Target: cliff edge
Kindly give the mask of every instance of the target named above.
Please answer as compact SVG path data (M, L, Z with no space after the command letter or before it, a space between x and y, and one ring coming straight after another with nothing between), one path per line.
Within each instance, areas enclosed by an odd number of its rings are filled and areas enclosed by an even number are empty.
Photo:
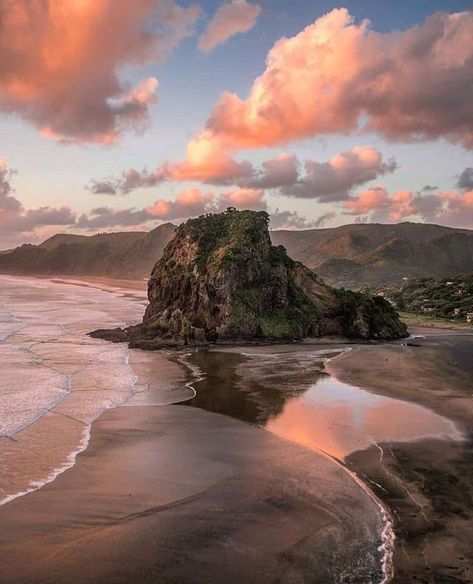
M154 266L148 285L148 305L142 323L136 326L112 331L96 331L91 335L114 340L128 340L131 346L146 348L157 348L162 345L173 344L227 341L239 342L270 341L285 341L330 335L362 339L395 339L407 336L407 329L389 303L382 298L336 289L328 285L302 264L293 260L288 256L284 247L272 245L268 228L269 218L265 212L239 211L231 208L222 213L205 215L182 224L164 250L162 257Z

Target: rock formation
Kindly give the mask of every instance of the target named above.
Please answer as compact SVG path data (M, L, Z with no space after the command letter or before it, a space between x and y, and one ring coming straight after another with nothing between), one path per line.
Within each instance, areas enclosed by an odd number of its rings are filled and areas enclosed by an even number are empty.
M149 304L141 324L124 330L96 331L93 335L116 340L128 340L132 346L151 348L184 342L219 341L249 342L262 341L284 341L329 335L363 339L392 339L407 336L406 328L390 304L382 298L332 288L302 264L291 259L283 246L272 246L268 228L269 218L265 212L228 210L224 213L207 215L187 221L178 228L175 236L167 245L161 258L154 266L148 285Z

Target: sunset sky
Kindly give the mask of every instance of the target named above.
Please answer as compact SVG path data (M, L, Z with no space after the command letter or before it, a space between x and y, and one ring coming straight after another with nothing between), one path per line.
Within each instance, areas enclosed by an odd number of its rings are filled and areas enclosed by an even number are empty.
M470 0L352 0L341 4L312 0L195 0L0 0L0 250L26 242L36 243L56 232L93 233L100 231L149 229L166 221L179 222L189 217L232 206L268 210L274 228L328 227L354 222L423 221L473 229L473 14Z

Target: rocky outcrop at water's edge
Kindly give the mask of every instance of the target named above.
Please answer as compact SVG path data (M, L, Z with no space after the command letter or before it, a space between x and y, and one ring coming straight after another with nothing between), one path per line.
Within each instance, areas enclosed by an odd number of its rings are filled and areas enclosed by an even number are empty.
M125 329L93 331L92 336L115 341L128 341L132 347L152 348L189 343L202 344L208 342L284 342L298 340L308 337L337 336L367 340L376 339L381 340L407 337L407 329L389 303L384 298L332 288L302 264L291 259L282 246L272 246L268 228L269 218L265 212L228 210L222 213L206 215L188 221L180 226L153 269L148 285L148 305L142 323Z

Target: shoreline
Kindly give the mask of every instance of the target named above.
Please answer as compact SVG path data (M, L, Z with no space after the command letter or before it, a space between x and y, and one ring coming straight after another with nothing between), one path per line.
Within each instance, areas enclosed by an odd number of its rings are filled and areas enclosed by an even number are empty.
M77 450L71 452L63 463L63 465L53 470L49 476L42 480L32 482L26 490L9 495L0 500L0 507L4 506L21 497L28 495L37 491L56 480L59 476L74 466L79 455L86 450L89 444L92 430L92 423L85 427L82 439Z
M222 534L206 540L210 555L203 551L194 558L194 567L201 575L186 581L218 583L226 570L232 575L230 582L253 581L243 576L262 562L261 582L270 582L280 569L274 554L294 548L295 555L283 570L319 573L319 581L331 581L325 573L328 568L344 570L359 555L368 526L374 537L379 520L371 496L348 476L347 471L324 457L240 421L194 408L176 406L148 407L111 409L94 423L90 445L70 471L35 493L2 507L0 515L4 529L1 535L4 569L2 582L42 582L45 572L60 582L84 582L83 576L77 574L78 562L97 571L93 582L130 582L144 564L148 575L142 582L155 582L158 573L171 571L175 577L159 581L185 581L175 574L180 568L166 544L167 553L156 558L153 541L145 534L170 520L174 526L168 534L175 540L177 531L187 544L178 546L180 556L186 558L186 572L204 533L199 526L202 521ZM350 554L329 560L327 543L334 535L342 540L335 547L342 550L345 544L357 542ZM126 549L126 563L105 561L106 565L95 565L96 554L114 557ZM225 555L224 564L219 568L215 546ZM242 545L246 546L244 557L237 560ZM196 452L210 452L200 459ZM48 533L54 533L54 539L48 543ZM97 531L95 515L101 516ZM340 498L350 504L340 506ZM174 455L168 450L173 443ZM210 510L217 506L217 515ZM205 557L213 559L206 565ZM229 542L220 547L221 540Z
M67 354L60 356L58 363L49 360L41 351L31 350L31 346L41 348L43 342L46 346L60 343L59 336L55 335L35 338L34 333L30 341L25 343L20 337L10 341L11 337L26 331L27 336L30 324L17 316L8 294L22 286L40 296L43 285L35 285L35 281L46 281L55 294L63 295L65 299L71 286L94 288L106 294L108 308L109 299L127 295L125 289L120 287L121 281L100 278L100 284L65 279L24 277L6 275L1 277L6 286L5 303L3 308L14 322L18 321L17 326L3 335L1 339L8 351L10 346L32 354L33 364L63 377L62 384L52 401L44 401L28 420L21 420L18 425L7 428L1 437L5 457L4 472L12 472L15 479L11 482L6 481L0 489L0 506L40 489L74 466L77 458L89 445L92 423L103 413L127 402L139 392L139 378L129 362L132 352L127 346L123 345L123 357L116 361L130 370L129 395L114 396L109 399L95 384L93 377L88 380L89 387L79 387L79 391L85 389L97 392L97 402L90 413L86 411L76 417L74 410L64 404L82 393L74 392L75 375L79 376L87 369L100 364L100 355L110 353L110 344L100 341L89 341L97 345L95 354L99 357L98 362L93 360L81 362L79 357L76 367L73 355ZM49 458L35 468L30 465L33 461L28 452L28 447L38 434L42 438L55 413L63 419L69 418L74 425L73 433L62 451L58 450L58 454ZM42 325L57 326L67 336L68 319L62 320L60 314L57 325L46 316ZM86 335L72 332L70 338L79 343L87 339ZM79 297L87 301L91 299L94 306L96 296L80 292ZM17 466L21 473L16 475L15 457L25 466ZM140 295L132 293L129 304L136 299L140 301ZM45 299L52 307L54 300L50 301L46 293ZM148 363L156 359L147 357ZM74 319L72 319L72 330L74 330ZM54 440L50 444L54 448ZM34 328L37 321L33 321Z
M373 500L380 510L384 525L381 534L382 544L378 549L383 551L383 555L381 563L384 577L380 584L390 584L394 575L394 567L392 559L395 543L394 520L390 508L379 498L366 481L350 468L350 466L343 460L319 448L310 448L293 440L286 438L280 438L291 443L314 452L325 457L334 463L346 472L353 481ZM192 386L205 378L206 373L194 364L189 362L188 357L192 353L186 353L178 359L194 378L188 382L197 396L197 390ZM345 352L349 352L352 348L340 348L338 354L332 357L323 358L323 364L329 360L337 358ZM245 355L243 351L246 347L236 345L230 348L224 347L228 350L237 352L238 354ZM277 436L277 435L262 425L245 421L245 423L263 430ZM321 356L325 353L332 353L338 349L323 349L319 352ZM271 345L259 345L262 346L273 346Z
M383 361L382 359L374 360L363 354L364 364L357 371L353 372L352 364L347 365L344 360L353 361L353 353L357 353L357 361L360 353L379 353L386 350L389 354L389 358L400 351L405 353L409 356L418 351L417 347L407 347L403 344L395 343L390 344L384 343L353 343L353 341L336 339L336 343L340 345L350 344L356 348L339 348L339 354L333 357L324 359L327 371L337 379L346 379L349 385L365 389L371 392L392 397L394 390L394 395L400 395L399 399L406 401L411 401L438 413L447 418L461 424L467 430L471 431L471 408L465 413L464 402L457 399L455 405L446 404L437 398L430 401L426 396L417 390L403 391L399 384L395 387L388 384L388 389L374 388L373 379L383 379L387 376L379 377L370 366L374 363L379 369ZM373 443L373 447L354 452L348 457L349 461L342 461L319 449L310 449L316 454L326 457L343 469L358 485L378 506L385 518L381 537L386 537L384 543L388 542L382 558L387 558L390 553L396 555L397 550L394 545L391 553L390 550L390 543L394 543L394 530L397 526L398 509L386 495L392 487L385 488L387 478L378 476L380 467L367 474L363 473L373 462L376 457L376 452L370 450L379 448L381 452L380 466L386 465L387 473L393 464L390 456L387 464L382 458L388 459L383 449L385 443ZM82 456L88 456L88 448L96 423L101 426L101 421L114 411L119 410L124 410L135 405L140 406L146 405L148 410L157 405L175 404L192 398L192 394L172 402L162 401L158 404L152 402L150 397L150 403L125 404L126 402L138 395L147 398L146 389L142 389L133 393L123 402L107 408L96 416L86 427L85 434L85 444L83 436L79 449L69 455L63 466L53 472L44 483L0 502L0 507L5 507L6 503L14 503L14 499L24 499L26 494L32 495L52 485L66 475L65 471L75 469ZM156 371L159 375L161 371L157 365L158 361L178 364L186 357L182 350L189 350L193 347L182 347L180 351L172 352L163 351L157 354L156 352L136 351L136 354L147 355L142 362L153 363ZM394 447L414 452L421 451L425 444L429 442L430 437L424 437L419 446L419 440L414 440L405 446L398 443L386 443ZM290 343L293 348L301 347L308 348L322 347L334 344L334 339L323 339L322 342L304 343ZM443 330L431 335L435 338L442 336L444 341L452 336L460 337L471 336ZM217 345L217 350L231 350L237 348L242 353L245 347L237 345ZM383 570L386 570L384 582L404 582L404 580L398 580L395 575L393 581L383 560ZM457 364L453 361L445 374L446 379L453 373L459 374ZM144 387L146 384L144 376L138 374L133 387ZM198 378L184 383L184 387L195 392L192 384L197 382ZM258 346L272 348L278 345L264 343L250 346ZM394 367L390 359L389 365L385 364L384 369L388 369L392 373ZM385 529L390 525L395 525L392 533L385 534ZM135 354L134 350L127 348L127 363L131 354ZM335 350L321 348L321 352L332 352ZM362 382L358 382L362 372L366 373L365 378L361 377ZM446 391L447 384L442 385L442 391ZM357 474L357 469L361 469L362 477ZM72 284L72 282L60 281L58 283ZM394 557L393 567L399 559ZM425 405L425 401L434 405ZM425 510L420 506L422 514ZM462 410L464 415L459 416ZM379 489L375 490L377 484ZM383 490L386 492L383 497ZM365 456L366 460L362 460ZM234 419L228 416L229 419ZM272 433L266 430L267 433Z
M473 338L459 331L431 330L416 331L425 334L420 347L409 347L394 344L376 347L361 347L351 353L330 361L326 370L338 379L376 393L419 404L451 420L463 431L464 439L461 443L428 438L418 441L392 443L383 442L351 454L346 461L350 467L362 474L377 495L391 510L394 516L397 545L394 554L395 584L409 584L414 580L427 583L445 582L463 584L473 580L473 553L467 543L473 536L473 470L471 466L473 455L473 402L472 398L473 360Z
M149 386L162 371L162 367L164 360L170 364L176 364L175 356L162 352L160 363L155 355L146 355L146 360L139 360L136 351L125 347L127 352L125 361L133 372L135 377L133 385L134 391L121 402L106 408L98 413L96 417L89 422L84 424L83 434L77 448L69 453L61 465L51 470L50 474L43 479L38 479L30 483L26 489L9 495L0 500L0 507L18 498L34 493L55 480L66 471L74 467L80 454L86 451L90 443L93 426L102 416L115 409L139 406L142 404L133 402L140 398L143 392L149 392ZM145 404L151 407L156 407L179 404L192 398L195 393L194 389L190 387L190 382L186 382L183 387L193 390L194 394L184 395L176 388L176 394L170 402L166 398L164 389L162 397L157 398L147 394L146 398L155 403ZM36 419L30 422L26 426L16 429L15 434L29 427L34 425L43 414L40 414ZM54 406L59 404L70 392L62 397ZM144 370L139 373L135 370L140 367ZM5 435L4 439L15 439ZM50 410L53 406L49 406L46 411ZM181 380L184 384L184 376ZM176 375L177 379L182 376ZM148 380L151 375L151 381Z

